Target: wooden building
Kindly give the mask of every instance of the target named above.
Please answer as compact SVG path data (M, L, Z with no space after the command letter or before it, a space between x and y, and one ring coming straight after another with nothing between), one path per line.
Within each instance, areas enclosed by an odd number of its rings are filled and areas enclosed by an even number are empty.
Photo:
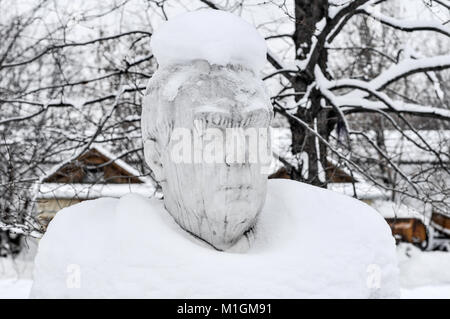
M431 239L430 240L430 244L431 249L436 249L445 250L450 252L450 215L445 215L442 213L437 212L433 212L431 216L430 227L430 231L429 231Z
M428 237L427 233L427 229L424 223L418 218L385 218L390 227L394 236L398 242L407 242L415 244L422 248L426 248L427 244Z
M37 196L38 208L38 217L45 226L61 208L67 207L88 199L95 199L101 197L120 197L131 192L141 194L145 196L150 196L154 194L154 188L148 178L144 177L135 169L100 146L94 145L87 151L74 160L60 165L52 169L48 175L42 182L39 187Z

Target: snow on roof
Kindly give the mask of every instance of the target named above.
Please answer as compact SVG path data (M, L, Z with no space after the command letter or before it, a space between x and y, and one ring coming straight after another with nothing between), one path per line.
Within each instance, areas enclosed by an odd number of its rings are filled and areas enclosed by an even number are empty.
M97 144L95 144L90 148L96 150L104 156L111 160L114 160L114 163L129 173L136 177L144 183L151 183L151 180L145 176L140 176L142 175L139 171L128 164L124 161L120 159L117 158L117 155L115 155L106 149L104 147Z
M183 14L167 21L153 34L151 41L151 48L160 66L164 66L201 59L206 60L211 64L225 65L230 64L239 64L250 68L258 72L262 69L266 61L267 46L264 39L254 27L239 17L230 13L218 10L201 10Z
M70 199L74 198L79 199L94 199L102 197L113 197L118 198L129 193L136 193L148 197L152 196L156 190L152 185L146 184L71 184L48 183L44 183L40 185L37 199Z
M104 147L104 146L97 143L93 143L89 149L90 150L95 150L105 157L109 160L113 160L114 163L144 183L153 184L153 180L143 175L139 171L128 164L124 161L120 159L115 155ZM66 154L66 159L62 160L59 164L54 165L48 169L46 174L40 180L43 181L54 174L64 166L74 160L74 157ZM79 156L84 155L80 154Z
M101 197L120 197L128 193L135 193L147 196L152 196L155 192L155 188L151 179L145 176L141 176L140 172L128 164L103 147L97 144L93 144L89 150L95 150L110 160L114 160L114 163L126 171L133 176L139 179L143 183L111 184L113 183L103 184L80 184L74 183L68 184L41 182L38 187L37 198L40 199L68 198L89 199L93 199ZM68 159L50 169L43 180L52 175L73 159L71 156Z
M396 203L392 201L382 200L375 200L371 206L375 209L385 218L389 218L394 219L394 218L401 219L412 219L410 218L419 219L425 222L425 215L419 212L413 208L402 203Z

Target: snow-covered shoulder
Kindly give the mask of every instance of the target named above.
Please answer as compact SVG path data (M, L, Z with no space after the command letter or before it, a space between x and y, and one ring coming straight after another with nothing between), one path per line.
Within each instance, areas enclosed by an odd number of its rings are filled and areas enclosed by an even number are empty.
M249 24L239 17L225 11L213 10L201 10L183 14L167 21L153 34L151 41L151 48L160 66L164 67L168 65L196 60L205 60L212 64L224 65L231 64L237 64L245 66L256 71L260 71L266 61L267 48L264 39L253 26Z
M309 296L314 296L318 288L323 287L319 295L325 297L354 298L380 297L384 298L399 297L398 269L396 257L395 241L388 225L378 212L363 202L339 193L290 180L273 179L268 182L268 194L264 212L260 220L260 227L265 227L261 232L273 236L266 240L267 245L276 245L278 251L281 247L298 255L299 270L304 276L305 281L311 281L311 290ZM306 289L307 285L303 285L303 295L307 297ZM277 230L272 225L281 224Z
M161 201L131 194L118 199L101 199L84 202L62 210L51 223L41 242L35 264L34 282L31 297L89 297L110 298L116 297L173 298L343 298L399 297L398 273L394 240L386 223L373 209L361 202L334 192L287 180L270 180L266 205L259 218L251 248L243 254L217 251L183 231L165 210Z

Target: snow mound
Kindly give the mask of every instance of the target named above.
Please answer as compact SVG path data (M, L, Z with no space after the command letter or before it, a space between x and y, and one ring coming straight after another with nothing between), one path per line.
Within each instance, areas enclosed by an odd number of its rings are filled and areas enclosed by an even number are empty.
M0 299L27 299L30 289L32 285L32 279L17 279L9 278L5 279L0 277Z
M398 246L398 250L400 273L400 278L401 286L407 288L413 288L423 286L436 286L446 284L450 284L450 253L438 251L423 251L411 244L402 243Z
M161 201L131 194L118 199L105 198L84 202L61 210L52 221L41 242L35 262L34 282L30 297L45 298L59 297L104 298L369 298L390 298L399 296L395 241L387 224L379 214L364 203L338 193L289 180L269 180L267 200L255 230L255 238L251 248L245 253L218 252L181 230L165 210Z
M151 41L151 48L158 62L161 67L196 60L205 60L212 64L224 65L231 64L237 64L245 66L257 72L261 70L266 60L267 47L264 40L254 27L237 16L227 12L216 10L201 10L180 15L164 23L153 35Z

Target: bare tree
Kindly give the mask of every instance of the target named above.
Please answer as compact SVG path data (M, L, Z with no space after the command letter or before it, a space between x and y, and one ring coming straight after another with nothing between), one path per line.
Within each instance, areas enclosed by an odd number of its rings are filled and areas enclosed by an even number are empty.
M439 141L429 141L430 135L424 135L423 129L448 128L450 117L446 79L450 67L448 13L449 1L424 1L423 6L433 12L433 18L422 20L397 18L395 7L400 2L385 0L377 1L365 0L343 1L320 0L314 1L296 0L292 2L284 1L271 1L272 6L281 8L293 26L293 33L268 34L267 39L287 39L293 48L290 56L278 57L270 50L267 58L275 70L266 76L267 81L275 76L281 84L279 92L272 97L276 112L286 118L289 123L292 137L291 151L295 155L307 154L299 157L298 164L285 161L291 178L326 188L328 182L327 175L335 168L329 166L329 159L333 158L341 165L362 176L374 185L391 192L392 196L401 196L432 205L434 209L444 213L449 211L449 200L450 160L447 134L437 134ZM414 167L404 169L397 150L387 149L383 135L385 128L395 131L417 152L428 154L425 162L419 160ZM403 49L401 37L415 36L422 32L427 32L426 42L438 47L443 43L443 52L431 52L434 56L425 56L423 52ZM336 47L336 40L346 35L351 40L356 35L350 27L364 23L366 37L360 37L357 46L350 41L344 42L344 47ZM336 49L340 51L340 61L347 60L342 53L353 52L353 65L345 64L336 68L331 58ZM222 5L213 1L201 1L210 8L236 11L236 5ZM360 124L367 121L371 123L370 129L375 130L374 135ZM373 26L382 28L380 38L375 40L373 35L381 30L373 30ZM363 72L342 72L342 68L349 68ZM435 14L440 9L444 10L444 18ZM430 99L430 89L437 95ZM358 67L362 60L365 65Z
M84 3L78 8L65 11L54 2L44 0L32 2L25 8L11 1L1 0L0 7L9 7L9 11L1 10L0 41L3 45L0 49L0 191L3 195L0 201L0 228L39 237L43 230L35 218L35 203L36 185L49 174L52 166L74 160L94 143L106 143L114 146L118 158L126 158L134 162L141 162L142 151L139 122L140 110L140 97L154 66L148 44L152 29L147 14L153 10L145 1L124 1L107 3L103 6L98 3L90 6ZM115 22L112 29L107 22L116 20L126 13L141 21L141 29Z

